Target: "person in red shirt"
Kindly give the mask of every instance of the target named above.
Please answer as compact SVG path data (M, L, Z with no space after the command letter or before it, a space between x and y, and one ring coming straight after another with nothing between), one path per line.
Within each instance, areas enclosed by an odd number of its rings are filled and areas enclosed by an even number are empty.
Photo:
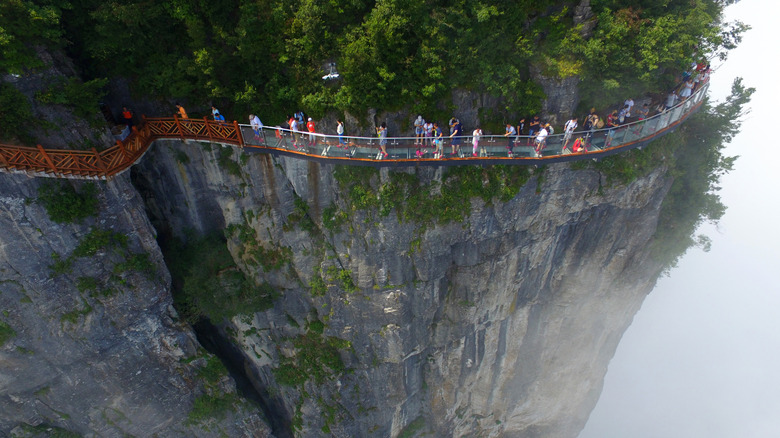
M132 128L133 124L133 113L125 106L126 107L123 107L122 116L124 123L129 127L127 128Z
M576 153L583 152L587 152L587 149L585 144L583 141L582 137L578 137L575 141L572 147L573 152Z
M310 134L309 145L310 146L315 146L316 144L315 127L315 123L312 118L308 118L307 128Z

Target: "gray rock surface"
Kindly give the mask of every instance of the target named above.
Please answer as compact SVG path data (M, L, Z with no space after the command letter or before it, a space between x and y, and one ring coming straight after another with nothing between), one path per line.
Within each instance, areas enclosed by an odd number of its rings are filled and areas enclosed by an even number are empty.
M244 264L243 269L257 280L270 282L281 294L271 310L231 321L224 329L244 352L244 364L257 387L267 392L279 415L300 419L299 436L321 436L325 430L336 436L394 436L414 430L433 432L435 436L568 437L577 435L599 395L606 369L621 336L662 268L647 255L661 203L671 183L663 168L624 187L602 187L602 176L594 171L573 171L566 165L548 166L543 181L530 180L515 198L507 203L472 200L472 214L460 223L438 226L400 222L393 212L383 219L375 210L346 211L349 222L333 233L323 227L322 211L332 204L343 210L349 205L333 178L334 167L306 161L258 154L236 159L244 162L240 175L231 175L217 163L221 148L159 141L134 172L134 182L141 188L154 222L177 234L185 229L218 230L229 224L246 224L255 230L258 242L267 248L289 247L293 255L288 267L277 271ZM340 354L349 371L330 375L319 384L311 379L298 386L279 385L272 372L287 357L304 355L290 340L305 333L306 322L324 321L324 335L350 341ZM331 280L324 296L313 296L307 286L318 268L325 273L330 266L348 271L359 290L351 293ZM306 232L292 221L296 195L305 201L317 229ZM442 169L411 168L425 185L441 180ZM237 261L244 260L241 244L234 239L228 243ZM385 168L371 181L374 188L390 180ZM318 239L324 240L325 253L318 252Z
M191 424L186 420L196 398L207 391L199 372L208 359L189 327L179 322L172 305L169 275L137 191L125 176L98 185L99 214L79 224L52 223L43 207L34 201L43 180L5 174L0 175L0 290L0 319L16 333L0 348L0 436L34 426L49 425L87 436L221 436L269 436L270 430L254 407L241 407L223 419ZM127 246L101 244L90 257L74 257L70 272L55 274L53 253L66 260L95 228L127 237ZM151 268L147 272L121 267L130 257L145 253ZM235 392L232 380L226 376L215 384L215 389L228 395Z

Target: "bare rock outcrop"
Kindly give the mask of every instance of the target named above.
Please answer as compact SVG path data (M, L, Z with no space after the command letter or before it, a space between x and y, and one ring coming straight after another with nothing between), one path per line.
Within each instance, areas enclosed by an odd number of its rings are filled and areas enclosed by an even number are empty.
M55 181L5 174L0 177L0 247L0 320L10 334L0 346L0 435L52 429L68 431L86 436L221 436L269 437L270 431L257 410L242 403L219 419L193 415L194 404L218 397L235 398L235 386L227 375L206 383L201 372L214 359L201 348L190 327L177 320L170 292L170 277L138 193L125 176L96 185L100 213L75 224L52 223L43 206L36 201L41 184L60 184ZM84 189L86 182L62 182Z

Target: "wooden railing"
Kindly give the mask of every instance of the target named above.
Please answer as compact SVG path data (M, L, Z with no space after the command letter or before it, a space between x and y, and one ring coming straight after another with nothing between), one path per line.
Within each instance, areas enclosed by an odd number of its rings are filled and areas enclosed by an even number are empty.
M488 151L486 155L474 157L464 153L446 160L414 156L415 149L419 150L415 138L388 138L387 150L393 152L387 158L377 153L379 145L375 137L344 137L349 147L339 148L343 140L338 137L319 134L308 146L300 147L304 139L313 139L304 133L295 133L279 128L265 128L260 136L255 136L250 126L204 119L158 118L145 118L140 128L134 128L127 138L100 152L93 148L89 151L78 150L48 149L41 146L29 147L0 144L0 170L8 172L23 172L34 175L62 178L110 179L126 170L138 161L157 139L194 140L234 145L261 152L280 154L324 162L378 166L427 164L432 165L501 164L526 164L535 165L555 162L599 158L642 145L655 138L670 132L690 115L700 108L707 88L706 83L686 101L669 110L645 120L613 129L574 134L586 135L589 140L597 137L603 142L584 153L573 154L550 149L541 154L522 155L509 153L499 143L507 141L503 136L483 136ZM460 148L470 150L469 136L463 136ZM560 140L562 136L551 136L550 139ZM534 149L521 145L518 149Z

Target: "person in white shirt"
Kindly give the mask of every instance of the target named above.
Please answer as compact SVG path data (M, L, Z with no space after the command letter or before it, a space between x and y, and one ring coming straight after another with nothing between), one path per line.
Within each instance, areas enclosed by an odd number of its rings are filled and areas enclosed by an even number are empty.
M340 120L337 120L337 132L339 140L339 143L338 147L340 148L342 147L347 148L347 144L344 140L343 138L344 130L344 122Z
M249 114L249 121L252 128L254 132L256 140L260 141L260 134L262 130L263 126L263 124L257 115L253 114Z
M631 111L634 105L634 102L632 98L628 98L624 103L624 106L628 106L628 110L626 114L626 118L631 117Z
M507 123L504 136L508 138L508 142L506 148L508 151L508 155L511 156L513 152L514 142L517 130L515 128L511 123Z
M473 150L472 156L476 157L477 155L478 146L480 138L482 135L482 131L480 128L476 128L473 132L472 134Z
M536 145L535 149L537 157L541 157L541 152L544 148L546 143L546 139L548 135L547 127L549 124L540 129L536 135L535 142L536 140Z
M573 117L568 121L567 121L564 127L564 137L563 141L562 154L564 150L565 151L568 144L574 131L578 126L577 118Z

